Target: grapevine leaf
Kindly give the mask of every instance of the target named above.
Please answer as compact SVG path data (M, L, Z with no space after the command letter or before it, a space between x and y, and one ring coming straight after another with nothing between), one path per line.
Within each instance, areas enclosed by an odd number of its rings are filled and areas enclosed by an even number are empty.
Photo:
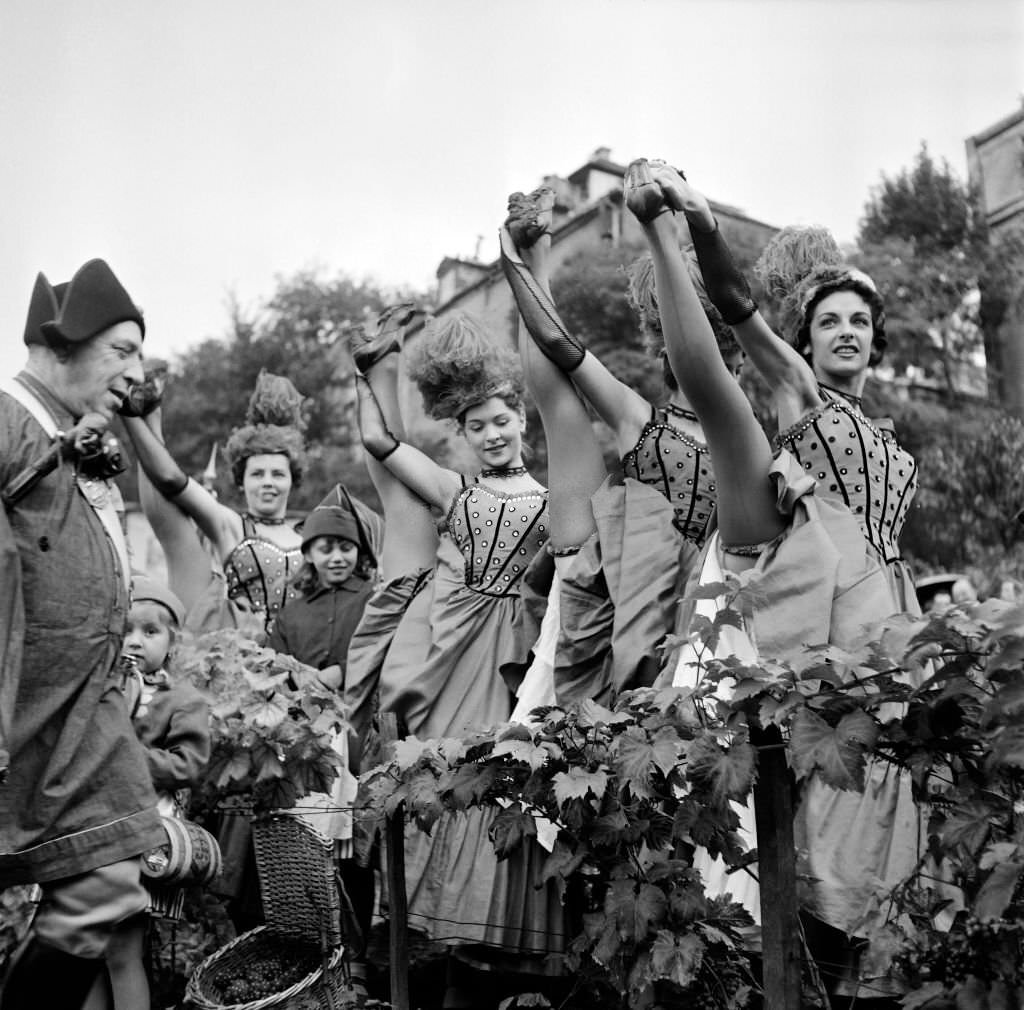
M981 801L962 804L947 820L939 832L942 843L947 848L961 846L968 851L977 851L991 830L991 818L998 816L998 812L989 804Z
M497 814L489 830L489 834L499 860L507 858L521 847L525 839L535 837L537 833L535 819L524 811L521 804L514 803Z
M282 723L288 716L288 705L277 693L266 697L257 697L241 708L241 715L254 726L259 729L273 729Z
M799 780L816 771L820 772L824 781L834 788L845 790L862 790L864 784L865 750L873 746L878 733L878 726L867 714L859 710L847 713L834 729L822 718L805 707L797 712L792 722L791 749L794 770Z
M567 879L581 866L586 856L586 850L582 847L574 852L559 838L546 858L541 871L541 880L545 882L553 879L558 890L560 900L564 901L566 884Z
M411 736L404 739L395 741L391 744L393 759L399 771L407 771L414 766L429 748L429 743Z
M262 743L256 745L252 752L252 760L256 770L256 782L262 782L273 779L280 779L284 777L285 771L283 764L277 753L272 747Z
M708 788L716 804L721 805L728 799L743 800L749 792L753 783L756 758L754 749L747 742L735 742L726 750L710 737L705 735L695 739L687 746L687 775L691 780Z
M250 752L246 750L236 750L224 766L216 780L217 789L227 788L231 783L243 780L250 774L251 760Z
M668 903L665 893L656 886L626 878L611 881L605 899L605 913L616 922L620 937L628 941L642 941L663 922L667 915Z
M978 865L981 870L989 870L998 865L1006 862L1020 853L1020 846L1011 842L1002 842L989 845L980 858Z
M630 823L622 809L618 808L595 819L591 828L590 839L594 845L601 845L614 846L622 842Z
M616 739L613 749L613 765L621 781L629 787L634 796L648 799L651 795L651 778L654 767L666 763L669 769L674 765L676 757L676 748L671 742L661 741L660 745L656 745L643 731L636 727L631 727ZM658 754L658 746L661 746L662 754Z
M438 791L451 801L453 807L460 810L481 802L486 793L492 788L499 769L494 765L463 764L441 778L438 782Z
M438 795L437 780L433 773L425 769L416 772L409 778L407 784L409 808L415 817L418 824L428 832L444 810Z
M1019 860L1010 860L994 867L977 894L974 904L974 913L980 919L1001 917L1012 899L1015 890L1024 870L1024 864Z
M288 672L273 673L262 671L246 671L245 678L253 691L268 692L275 692L288 680Z
M589 728L604 725L615 725L632 720L630 715L623 713L617 713L605 707L590 699L586 699L579 704L578 717L578 724L583 728Z
M528 764L532 771L536 771L545 764L549 756L549 751L543 747L534 745L532 740L526 741L515 739L505 739L495 745L492 755L496 757L508 755L514 760Z
M561 806L574 799L587 800L588 793L592 794L592 800L596 807L603 798L608 785L608 772L601 767L591 772L579 767L570 767L569 772L558 772L553 776L552 783L556 800Z
M651 973L654 978L667 979L683 989L689 987L695 980L703 959L704 944L696 935L689 933L678 936L667 930L659 930L651 948Z
M288 809L294 806L298 798L296 788L290 780L283 777L259 783L254 795L254 804L261 809L269 810L280 809Z
M696 586L689 590L683 598L686 601L716 600L728 593L732 591L735 587L726 582L710 582Z

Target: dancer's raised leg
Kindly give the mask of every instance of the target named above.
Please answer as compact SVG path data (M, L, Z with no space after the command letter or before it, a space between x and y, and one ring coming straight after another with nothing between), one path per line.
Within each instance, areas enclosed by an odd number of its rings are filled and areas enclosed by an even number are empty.
M747 399L724 362L680 251L672 218L671 191L678 174L673 170L653 172L646 159L631 163L625 181L625 201L642 226L652 250L660 314L670 363L682 390L700 418L715 467L718 490L718 523L723 546L729 554L726 563L735 567L747 566L729 549L752 547L772 540L785 528L768 476L773 457L771 447Z
M545 188L529 195L515 194L509 200L510 214L501 233L501 261L523 320L533 339L520 339L519 346L527 387L537 404L544 428L548 451L549 504L551 519L551 545L557 551L578 546L596 529L590 499L606 477L606 468L588 411L567 374L537 347L540 334L555 339L565 329L558 319L550 293L550 228L553 194Z
M386 310L381 314L373 331L359 330L353 336L353 359L367 386L360 394L359 420L365 443L369 427L377 423L372 411L378 411L385 427L398 441L405 441L406 435L399 399L398 384L401 346L405 331L419 314L412 305L404 303ZM432 566L436 556L437 532L429 507L402 482L392 475L368 450L367 467L382 504L386 523L384 541L380 559L382 574L385 580ZM365 391L371 392L375 407L366 400Z

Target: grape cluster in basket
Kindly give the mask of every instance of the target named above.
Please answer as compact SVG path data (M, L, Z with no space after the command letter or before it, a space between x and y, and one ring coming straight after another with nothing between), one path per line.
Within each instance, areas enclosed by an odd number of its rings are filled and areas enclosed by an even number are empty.
M259 959L248 963L243 967L244 974L221 982L220 986L224 1000L230 1004L253 1002L283 991L303 979L319 965L316 957L304 952L280 951L261 955Z

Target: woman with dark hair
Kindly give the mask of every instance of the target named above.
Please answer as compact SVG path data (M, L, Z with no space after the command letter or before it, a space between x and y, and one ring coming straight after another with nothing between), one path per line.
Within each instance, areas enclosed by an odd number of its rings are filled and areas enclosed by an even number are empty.
M669 356L701 417L718 466L718 533L708 549L704 579L709 580L709 561L728 573L754 569L744 579L761 592L744 623L754 654L799 665L809 642L854 648L904 605L908 583L894 543L913 490L916 467L888 433L863 417L858 400L870 360L884 345L884 314L872 284L863 273L831 264L812 271L794 302L813 366L771 331L758 313L705 202L677 171L661 163L636 162L627 174L626 199L651 241ZM797 848L806 853L805 925L813 951L840 996L856 992L854 932L881 886L894 887L915 874L926 841L907 776L883 760L868 763L864 793L836 791L813 775L804 784L795 824ZM711 338L694 325L696 299L672 242L671 212L686 213L710 296L776 392L782 445L774 453L745 399L736 396L711 350Z
M509 200L510 215L501 233L502 265L531 340L521 345L524 365L545 426L550 459L552 531L549 547L560 567L560 630L554 662L555 693L561 704L592 697L608 704L620 691L652 683L661 663L661 647L674 626L678 598L688 577L693 574L714 508L716 484L701 424L667 364L650 257L639 259L630 269L629 291L649 346L660 359L669 396L660 408L618 379L563 326L548 289L552 192L543 188L526 197L516 193ZM583 397L613 430L625 477L608 477ZM701 302L726 368L735 375L743 356L732 334L706 299Z
M301 536L285 519L291 490L299 485L306 464L301 396L287 378L261 372L250 402L245 425L233 431L225 449L236 484L244 496L247 508L241 515L218 501L205 487L185 475L163 444L158 411L143 417L125 417L125 424L148 482L167 503L163 504L143 483L141 496L162 543L167 543L168 582L187 607L189 628L206 631L257 619L266 631L285 601L297 597L292 581L302 563ZM215 558L223 566L224 582L211 572L209 559L188 520L208 539Z
M365 449L390 476L445 517L423 615L415 606L400 616L380 676L381 710L396 712L408 731L424 740L464 735L470 729L508 721L513 696L498 670L518 656L520 639L516 629L522 577L548 537L547 493L523 464L524 408L522 378L514 355L492 342L477 322L463 315L429 325L408 357L408 370L432 418L452 421L478 461L480 470L469 477L443 466L395 435L366 376L357 375L360 432ZM464 816L443 816L430 835L414 835L405 847L410 919L438 940L468 939L522 949L547 948L563 931L547 914L560 906L538 898L539 869L527 860L498 862L487 832L495 814L474 809Z

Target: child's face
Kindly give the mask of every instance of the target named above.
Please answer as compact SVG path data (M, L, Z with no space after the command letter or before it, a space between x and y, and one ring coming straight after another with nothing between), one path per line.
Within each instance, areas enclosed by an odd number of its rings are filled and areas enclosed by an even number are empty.
M144 600L134 603L129 612L125 637L122 648L123 654L136 656L141 660L143 672L148 673L154 672L163 666L171 646L172 636L171 626L172 620L166 608L157 602Z
M350 540L332 536L321 536L314 539L304 551L305 560L313 566L317 573L321 585L328 588L342 585L354 572L358 559L358 546Z

